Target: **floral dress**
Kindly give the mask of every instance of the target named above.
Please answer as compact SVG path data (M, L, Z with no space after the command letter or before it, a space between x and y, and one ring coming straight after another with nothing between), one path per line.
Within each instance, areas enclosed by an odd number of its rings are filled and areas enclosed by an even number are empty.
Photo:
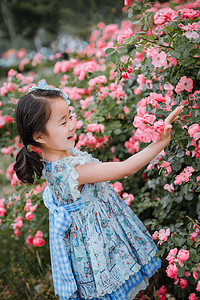
M148 280L160 266L160 259L156 259L155 256L157 249L147 229L133 212L120 197L108 182L94 183L85 184L80 192L77 188L78 186L78 174L74 167L77 165L82 165L86 163L101 163L96 159L91 156L92 155L74 148L69 150L72 155L55 161L49 162L44 161L44 176L57 205L73 204L78 199L83 202L84 207L70 213L72 220L72 224L64 235L64 241L78 289L69 299L101 299L105 300L109 299L118 300L134 299L135 295L142 289L145 289L148 284Z

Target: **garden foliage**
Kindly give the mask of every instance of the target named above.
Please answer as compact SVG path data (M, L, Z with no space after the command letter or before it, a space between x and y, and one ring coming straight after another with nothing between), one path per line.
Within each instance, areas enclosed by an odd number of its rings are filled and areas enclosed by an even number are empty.
M10 266L2 268L3 274L1 283L3 288L2 299L22 298L25 290L30 299L45 299L45 295L53 299L50 270L48 239L48 213L43 204L42 191L46 185L43 179L32 185L24 186L17 178L13 171L14 158L21 145L13 119L16 102L20 95L28 91L35 81L35 74L41 66L47 64L60 82L60 87L68 94L76 117L77 137L76 147L89 152L103 161L114 161L123 160L145 147L147 143L156 141L164 129L163 121L170 111L180 105L185 107L180 119L174 123L171 142L147 167L136 174L111 184L151 231L159 249L158 254L162 259L162 267L156 276L155 287L146 292L149 298L139 295L139 299L166 299L167 293L172 294L178 299L200 299L200 260L199 256L200 180L200 127L199 123L200 113L200 50L199 46L200 18L199 1L191 2L174 1L162 4L151 4L146 1L140 1L125 1L124 11L128 14L128 20L122 22L120 27L116 24L107 25L100 23L93 29L88 46L78 53L70 53L66 49L69 59L65 60L60 52L50 57L47 63L40 55L29 61L23 54L18 69L11 69L8 74L8 79L1 88L1 112L0 116L1 148L2 155L10 155L12 162L7 170L1 172L15 189L14 193L0 200L1 230L2 239L5 243L4 256L11 246ZM13 288L12 281L16 274L21 275L18 280ZM14 239L12 243L10 237Z

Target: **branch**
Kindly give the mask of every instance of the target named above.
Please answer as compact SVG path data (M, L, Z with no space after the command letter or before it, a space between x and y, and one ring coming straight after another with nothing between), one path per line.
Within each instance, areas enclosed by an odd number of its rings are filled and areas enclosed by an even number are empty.
M195 223L189 216L186 216L190 221L200 229L200 226Z

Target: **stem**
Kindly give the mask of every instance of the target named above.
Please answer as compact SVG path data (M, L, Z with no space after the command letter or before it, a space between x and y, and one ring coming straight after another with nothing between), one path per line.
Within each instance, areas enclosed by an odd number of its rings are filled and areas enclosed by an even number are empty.
M155 41L153 33L152 28L150 24L149 19L147 17L147 22L149 26L151 34L151 36L152 36L154 41Z
M189 216L186 216L190 221L200 229L200 226L193 221Z
M154 41L151 41L143 37L141 37L142 39L150 43L156 44L157 45L160 47L166 48L169 49L169 48L175 50L173 47L169 46L161 45L162 44L158 45L157 43L154 39Z

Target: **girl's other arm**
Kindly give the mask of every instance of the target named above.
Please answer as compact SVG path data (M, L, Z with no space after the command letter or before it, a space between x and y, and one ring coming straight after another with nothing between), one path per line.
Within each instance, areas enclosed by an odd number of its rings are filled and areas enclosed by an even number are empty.
M171 137L171 133L172 123L173 122L178 119L179 115L183 110L182 106L175 109L165 120L165 127L164 131L159 140L151 144L141 151L122 162L112 162L92 164L77 165L75 168L79 175L78 180L80 185L87 183L91 183L107 181L114 180L127 176L134 174L147 164L163 150L167 146L170 141Z

